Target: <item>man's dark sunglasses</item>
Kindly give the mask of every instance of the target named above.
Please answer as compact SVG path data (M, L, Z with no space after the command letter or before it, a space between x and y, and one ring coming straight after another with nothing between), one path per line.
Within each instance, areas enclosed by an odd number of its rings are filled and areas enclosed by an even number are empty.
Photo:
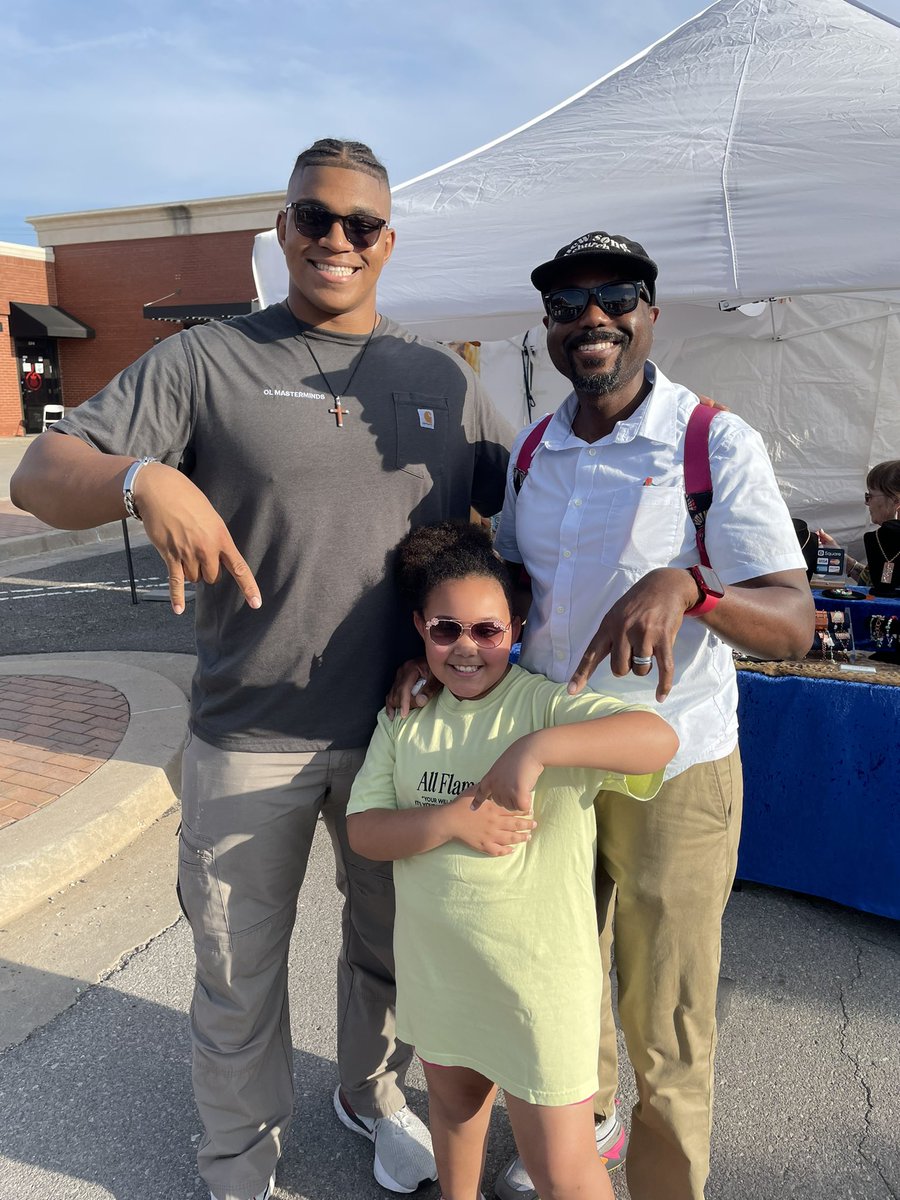
M388 222L384 219L362 214L339 215L319 205L306 202L294 202L286 205L285 212L293 211L295 227L301 235L318 241L328 234L337 221L341 224L345 237L355 249L369 248L375 245L382 231Z
M650 296L644 284L638 281L615 281L589 287L569 287L558 289L543 295L544 306L548 316L557 323L570 323L582 316L592 297L606 315L613 317L622 316L635 310L641 297L650 303Z

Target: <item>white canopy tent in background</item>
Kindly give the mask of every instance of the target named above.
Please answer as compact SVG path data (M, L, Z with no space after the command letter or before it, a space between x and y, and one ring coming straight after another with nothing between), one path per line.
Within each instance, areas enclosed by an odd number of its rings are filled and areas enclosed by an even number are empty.
M412 329L440 340L481 340L483 377L500 408L519 426L529 419L525 401L522 348L526 330L537 415L555 406L568 389L543 352L540 301L529 280L531 269L577 235L599 228L641 241L659 265L659 317L653 358L674 378L719 399L754 425L765 438L791 512L845 540L858 538L867 522L862 500L866 470L876 461L900 456L900 26L852 0L719 0L695 18L568 101L489 145L393 189L393 221L398 234L397 250L380 283L379 307ZM282 299L288 286L282 257L269 232L258 236L253 263L262 302Z

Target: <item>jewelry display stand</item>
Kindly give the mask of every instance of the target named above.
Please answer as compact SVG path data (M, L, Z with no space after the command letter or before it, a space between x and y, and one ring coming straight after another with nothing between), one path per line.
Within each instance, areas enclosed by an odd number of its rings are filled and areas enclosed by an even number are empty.
M818 546L818 539L808 526L806 522L795 517L792 521L806 564L806 572L808 580L811 580L816 566Z
M817 609L815 613L815 639L813 647L808 657L829 662L855 663L857 659L857 651L854 639L850 609L846 608L834 610Z
M869 635L877 650L871 655L872 661L899 664L900 660L900 620L897 616L875 613L869 619Z

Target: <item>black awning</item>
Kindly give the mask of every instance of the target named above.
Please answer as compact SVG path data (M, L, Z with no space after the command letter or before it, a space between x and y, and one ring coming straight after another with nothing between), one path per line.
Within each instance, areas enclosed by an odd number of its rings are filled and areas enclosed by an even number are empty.
M86 339L95 337L94 330L56 306L14 302L10 301L9 330L14 337L32 337L79 338Z
M248 314L257 309L257 302L253 300L237 302L165 306L151 304L142 306L144 319L183 323L196 322L204 322L227 319L231 317Z

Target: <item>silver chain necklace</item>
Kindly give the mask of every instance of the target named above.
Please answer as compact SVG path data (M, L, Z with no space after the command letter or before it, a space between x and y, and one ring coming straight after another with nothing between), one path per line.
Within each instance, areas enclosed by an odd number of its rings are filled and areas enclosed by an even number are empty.
M376 312L375 322L364 344L361 352L354 366L341 395L336 393L320 364L311 345L306 337L305 331L301 331L300 335L321 377L324 381L333 399L334 406L327 411L335 416L337 429L343 428L343 417L349 414L349 410L343 407L341 402L343 394L348 393L377 327L379 320Z

